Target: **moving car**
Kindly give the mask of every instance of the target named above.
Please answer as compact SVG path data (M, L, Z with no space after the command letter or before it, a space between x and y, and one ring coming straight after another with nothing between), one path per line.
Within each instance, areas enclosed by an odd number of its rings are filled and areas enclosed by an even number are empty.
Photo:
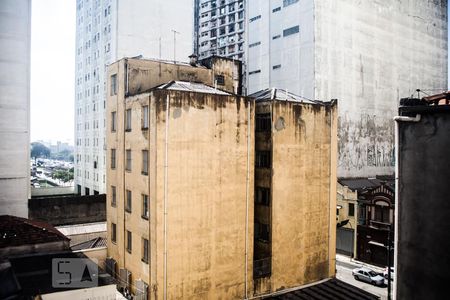
M357 268L352 271L352 273L355 279L358 280L364 281L375 285L380 286L384 285L384 277L382 276L378 273L368 268L363 267L361 268Z

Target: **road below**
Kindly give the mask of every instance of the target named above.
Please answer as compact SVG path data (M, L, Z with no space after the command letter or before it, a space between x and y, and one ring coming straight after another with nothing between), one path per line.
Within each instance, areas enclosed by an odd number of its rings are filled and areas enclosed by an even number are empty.
M337 271L336 278L347 283L355 286L379 297L383 300L387 300L387 286L382 287L378 287L367 283L355 280L352 274L352 269L359 267L348 262L336 261L336 267Z

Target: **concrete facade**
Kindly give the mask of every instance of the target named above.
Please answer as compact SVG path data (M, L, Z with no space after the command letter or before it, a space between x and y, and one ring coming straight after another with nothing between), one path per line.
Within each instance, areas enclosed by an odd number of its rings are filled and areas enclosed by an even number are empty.
M105 124L106 98L106 68L110 63L125 57L133 57L141 55L145 57L182 61L186 60L193 50L192 34L193 30L193 0L162 1L92 0L77 0L76 68L75 97L75 175L75 187L79 186L82 195L98 193L105 193L106 176L105 171L106 161ZM176 31L176 40L172 30Z
M195 53L202 59L217 55L230 58L244 60L245 26L245 5L244 0L195 0L195 5L194 16L195 20L194 35L194 45Z
M394 126L391 118L396 114L396 99L401 95L411 95L417 88L429 92L433 90L445 90L447 86L447 1L375 1L327 0L323 1L305 0L256 0L249 2L248 15L248 45L258 43L256 47L248 47L248 85L250 93L269 87L278 87L311 99L339 99L339 158L338 177L363 177L392 174L394 170Z
M29 144L30 134L30 54L31 32L31 0L7 0L0 3L0 126L0 179L0 215L8 214L27 218L28 214L27 203L30 193L30 148Z
M240 299L266 294L332 277L335 271L335 234L337 126L337 106L276 101L269 105L227 93L236 91L236 61L217 59L211 69L139 59L125 59L109 66L109 79L118 78L117 94L108 93L107 110L107 141L108 149L107 188L108 257L116 262L116 271L122 282L126 282L125 269L130 273L129 283L122 285L137 295L145 290L150 299L165 297L169 299ZM266 143L255 140L255 110L273 109L273 176L266 170L255 171L255 149ZM265 245L270 247L270 277L254 277L256 256L254 243L256 214L260 218L264 215L272 220L269 226L271 241ZM171 83L161 85L164 81L190 78L191 82L213 83L217 74L225 77L224 91L211 88L210 93L191 90L170 90ZM269 182L273 198L269 209L257 205L254 190L257 182ZM144 257L145 241L148 241L148 260ZM145 107L148 107L148 126L145 126ZM143 151L148 151L148 158L143 160ZM148 199L148 210L145 210L144 199Z
M447 285L448 277L440 271L450 265L450 260L447 254L450 246L450 241L447 237L450 229L449 181L450 167L448 152L450 145L450 106L448 100L446 105L426 106L421 103L417 105L406 105L400 107L400 116L413 118L418 117L415 121L409 120L398 120L398 167L396 171L397 185L396 212L395 219L396 233L394 299L442 299L447 297L449 289Z

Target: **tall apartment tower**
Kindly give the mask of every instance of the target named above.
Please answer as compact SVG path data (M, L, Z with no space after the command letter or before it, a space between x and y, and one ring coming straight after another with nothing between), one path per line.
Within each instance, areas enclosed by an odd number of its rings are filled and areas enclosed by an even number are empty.
M9 1L0 1L0 122L0 215L8 214L28 218L28 199L30 195L30 96L30 54L31 32L31 0L11 0Z
M136 0L132 1L120 0L77 0L76 67L75 98L75 184L77 192L84 195L102 193L106 192L105 187L106 177L105 173L106 159L105 129L106 87L105 73L107 65L121 58L139 56L165 59L173 61L185 61L192 52L193 48L192 38L193 26L193 0L160 1Z
M358 177L394 174L394 124L392 120L396 113L399 95L410 95L419 88L430 94L430 90L446 90L447 83L447 1L422 1L418 0L400 1L295 0L251 0L248 5L248 41L247 46L248 64L247 69L249 94L273 86L312 99L339 99L339 152L338 177Z
M214 56L219 56L242 60L244 59L245 23L245 5L244 0L195 0L195 27L194 35L195 53L202 59Z

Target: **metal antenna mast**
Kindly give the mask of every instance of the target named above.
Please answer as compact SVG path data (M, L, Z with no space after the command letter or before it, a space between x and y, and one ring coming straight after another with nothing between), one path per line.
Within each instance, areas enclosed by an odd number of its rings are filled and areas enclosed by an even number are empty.
M176 35L181 33L175 30L173 28L172 31L174 34L174 63L176 63Z

